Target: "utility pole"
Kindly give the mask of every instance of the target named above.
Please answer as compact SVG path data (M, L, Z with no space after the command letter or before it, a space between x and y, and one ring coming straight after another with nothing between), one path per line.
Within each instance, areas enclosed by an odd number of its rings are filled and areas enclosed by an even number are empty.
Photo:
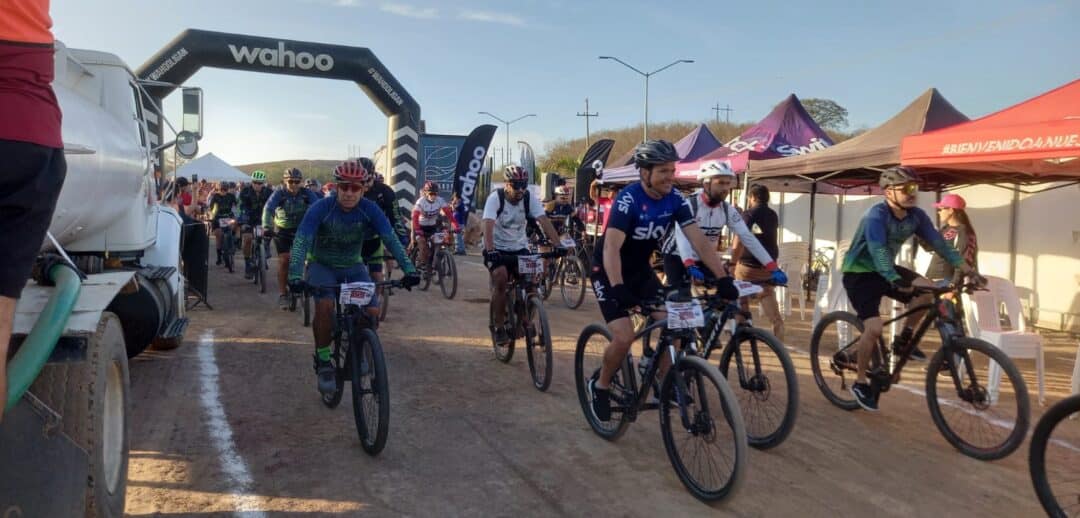
M719 113L724 110L725 114L725 119L727 124L730 124L730 114L733 110L729 105L725 105L725 107L721 108L718 102L712 109L716 112L716 121L719 125Z
M585 112L583 113L580 112L576 115L580 117L585 117L586 127L586 139L585 137L586 151L590 146L590 138L589 119L592 117L597 117L600 115L597 113L589 113L589 102L587 97L585 100Z

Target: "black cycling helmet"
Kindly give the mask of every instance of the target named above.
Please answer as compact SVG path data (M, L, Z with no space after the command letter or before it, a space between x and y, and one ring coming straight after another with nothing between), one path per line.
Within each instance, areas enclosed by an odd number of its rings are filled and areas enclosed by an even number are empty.
M362 167L370 173L375 174L375 165L371 159L367 157L361 157L356 160Z
M283 176L283 179L303 179L303 175L300 169L293 167L285 169Z
M914 183L918 183L919 179L911 168L903 166L893 166L883 171L879 177L879 186L883 189L899 185Z
M659 164L678 161L680 158L673 144L665 140L659 139L657 140L648 140L638 145L634 151L634 159L635 167L640 168L648 167Z
M310 178L305 181L305 187L310 188L319 188L319 183L316 179L312 178Z

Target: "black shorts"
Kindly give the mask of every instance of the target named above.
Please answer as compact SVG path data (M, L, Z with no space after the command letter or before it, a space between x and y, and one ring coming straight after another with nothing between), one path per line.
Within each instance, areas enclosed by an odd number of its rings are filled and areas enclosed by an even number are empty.
M618 319L628 317L630 312L625 309L621 309L616 301L606 295L610 290L611 286L606 273L602 267L598 266L594 267L590 278L603 318L608 323ZM662 289L661 283L651 269L645 269L642 274L631 278L623 277L624 285L639 299L655 298Z
M859 319L863 320L880 316L880 305L882 296L886 296L906 304L914 297L914 293L904 293L897 290L883 277L875 272L865 272L863 273L843 273L842 282L848 297ZM920 276L916 272L896 265L896 270L907 285Z
M532 252L526 248L514 251L510 251L500 250L501 254L498 261L491 263L484 262L490 273L500 267L506 267L508 275L512 278L518 274L518 255L527 255Z
M273 239L276 250L279 255L290 252L295 238L295 229L281 229L279 228L274 230L274 235Z
M4 242L0 249L0 296L18 298L30 275L34 260L42 246L66 175L66 163L63 150L26 142L0 140L0 234Z

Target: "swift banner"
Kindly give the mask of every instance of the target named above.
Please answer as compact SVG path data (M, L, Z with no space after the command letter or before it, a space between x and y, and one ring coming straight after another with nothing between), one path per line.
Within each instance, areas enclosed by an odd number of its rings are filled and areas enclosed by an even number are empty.
M493 125L481 125L476 128L466 137L457 161L453 182L453 190L460 196L462 203L457 209L459 219L465 217L478 204L477 195L477 186L480 173L483 168L485 158L497 127Z

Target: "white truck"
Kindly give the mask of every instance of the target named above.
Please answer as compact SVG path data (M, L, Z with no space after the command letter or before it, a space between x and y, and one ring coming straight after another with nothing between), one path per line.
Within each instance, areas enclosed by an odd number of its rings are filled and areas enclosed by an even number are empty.
M161 108L150 103L133 71L118 56L100 51L69 49L56 42L54 90L61 106L67 175L45 243L35 276L22 291L16 310L8 369L9 393L4 420L0 427L0 516L122 516L124 507L128 461L129 359L153 343L162 348L179 346L186 326L184 277L181 272L181 217L175 210L158 202L153 158L159 149L173 145L181 156L194 157L201 131L201 90L184 91L198 102L185 102L184 120L197 131L180 131L174 141L155 148L149 144L147 120L163 119Z

